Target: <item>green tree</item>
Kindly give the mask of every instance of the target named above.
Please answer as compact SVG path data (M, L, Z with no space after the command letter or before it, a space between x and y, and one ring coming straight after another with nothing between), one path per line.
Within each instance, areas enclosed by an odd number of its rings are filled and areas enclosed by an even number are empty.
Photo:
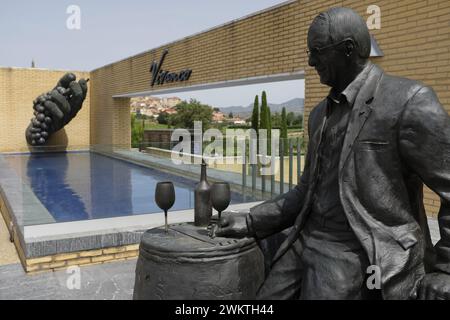
M228 116L229 118L233 118L234 116L232 112L230 112Z
M293 125L298 126L303 126L303 116L302 114L298 114L295 118L293 124Z
M292 126L295 120L295 114L292 112L290 112L288 113L286 118L288 127Z
M266 147L269 146L266 150L270 152L270 128L271 117L269 108L267 104L267 96L265 91L263 91L262 94L261 102L260 129L264 129L267 130L267 140L260 143L266 143Z
M143 140L144 131L144 127L142 126L142 122L136 121L136 116L135 114L131 114L131 139L132 147L138 147L139 145Z
M257 94L255 97L254 104L251 121L252 127L257 133L259 129L259 98Z
M259 125L260 127L259 120L259 111L260 113L259 106L259 99L258 95L256 95L254 101L254 105L252 113L251 122L251 127L254 131L256 135L255 139L258 139L259 131ZM257 153L259 152L259 143L256 143Z
M268 154L271 154L271 139L272 121L272 117L271 113L270 108L268 105L266 108L266 114L268 126L267 128L268 132L267 134L268 138Z
M267 111L267 100L265 91L263 91L262 94L261 102L260 121L260 129L267 129L268 125Z
M280 137L282 141L284 149L284 154L286 154L288 149L288 143L287 139L288 135L287 126L287 121L286 108L284 107L282 108L281 123L281 128Z
M160 124L165 124L167 125L169 121L169 116L170 116L169 114L165 112L161 112L158 116L157 118L157 122Z
M202 104L198 101L192 98L189 102L183 101L175 106L176 114L171 115L170 120L170 124L177 128L194 129L194 121L201 121L203 130L207 130L211 125L212 118L213 112L213 108L208 105Z
M275 112L272 116L271 123L272 121L272 128L281 128L281 114L279 112Z

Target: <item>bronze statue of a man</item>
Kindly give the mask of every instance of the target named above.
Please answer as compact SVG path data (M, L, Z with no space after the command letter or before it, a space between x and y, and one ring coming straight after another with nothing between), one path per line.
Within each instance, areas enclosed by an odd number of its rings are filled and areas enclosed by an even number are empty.
M450 119L432 89L416 81L387 75L382 69L368 60L370 53L370 37L365 21L353 10L345 8L333 8L316 17L308 30L309 65L316 69L322 83L331 87L330 94L311 111L308 128L309 142L304 171L299 184L292 190L251 209L248 214L225 216L220 220L217 236L239 236L252 235L261 240L292 226L290 233L274 257L272 267L258 294L261 299L368 299L378 297L386 299L450 299ZM439 214L440 240L433 248L423 204L423 182L441 197L441 206ZM380 290L370 290L366 284L369 269L380 273Z

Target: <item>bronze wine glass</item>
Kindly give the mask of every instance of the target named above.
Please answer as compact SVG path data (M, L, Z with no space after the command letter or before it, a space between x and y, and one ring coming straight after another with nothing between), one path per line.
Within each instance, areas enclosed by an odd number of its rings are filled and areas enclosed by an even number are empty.
M167 217L168 211L173 205L175 201L175 193L174 186L172 182L159 182L156 187L155 194L155 200L159 208L163 210L165 214L165 230L168 234L168 219Z
M230 190L230 186L229 183L225 182L217 182L212 185L211 192L211 199L212 205L218 212L218 218L220 221L221 215L221 213L229 206L231 198Z

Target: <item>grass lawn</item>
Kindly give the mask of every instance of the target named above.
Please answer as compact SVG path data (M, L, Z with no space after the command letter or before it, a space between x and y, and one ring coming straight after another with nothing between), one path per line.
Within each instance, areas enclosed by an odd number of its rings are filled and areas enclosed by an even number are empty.
M146 130L159 129L169 129L168 125L162 124L151 122L151 123L147 120L145 124L145 128Z

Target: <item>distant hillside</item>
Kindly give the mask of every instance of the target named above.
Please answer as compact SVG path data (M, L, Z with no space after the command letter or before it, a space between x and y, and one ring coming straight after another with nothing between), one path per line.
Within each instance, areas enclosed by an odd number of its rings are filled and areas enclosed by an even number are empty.
M270 107L271 113L273 114L277 112L281 113L284 106L287 112L293 112L296 114L303 114L304 108L304 98L295 98L280 104L267 103ZM223 113L228 114L232 112L234 116L238 116L243 118L247 118L251 115L253 108L253 103L245 107L241 106L233 106L221 108L220 109Z

